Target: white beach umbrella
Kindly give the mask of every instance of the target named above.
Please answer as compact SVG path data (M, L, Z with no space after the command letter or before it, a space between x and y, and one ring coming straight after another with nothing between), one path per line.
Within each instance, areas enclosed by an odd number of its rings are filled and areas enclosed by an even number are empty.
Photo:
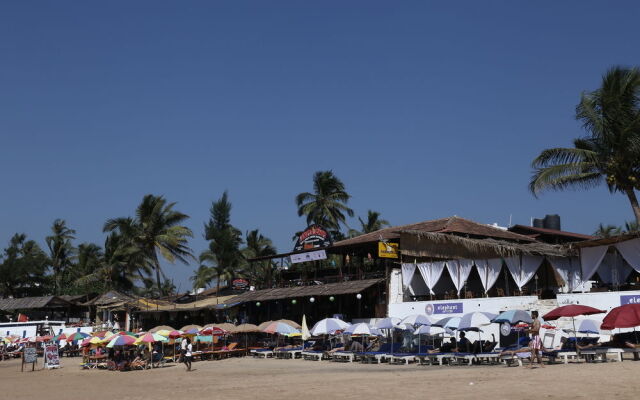
M481 331L482 327L490 325L492 321L497 315L492 313L484 312L472 312L465 314L461 317L457 327L457 331Z
M419 327L414 331L415 336L416 335L424 335L433 336L443 334L446 332L444 328L431 325L423 325Z
M349 324L339 319L333 318L327 318L317 322L313 327L310 332L312 336L316 336L335 333L337 331L346 329L349 325Z
M414 326L417 325L431 325L433 322L426 315L420 314L414 314L406 317L402 319L400 323L405 324L409 324Z
M365 323L357 323L350 326L344 330L344 334L357 335L367 335L380 336L381 334L379 330L370 326Z
M392 317L388 317L380 320L376 322L375 327L378 329L392 329L400 323L402 321L398 318Z
M434 326L438 326L447 329L457 329L461 319L460 317L447 317L431 324Z

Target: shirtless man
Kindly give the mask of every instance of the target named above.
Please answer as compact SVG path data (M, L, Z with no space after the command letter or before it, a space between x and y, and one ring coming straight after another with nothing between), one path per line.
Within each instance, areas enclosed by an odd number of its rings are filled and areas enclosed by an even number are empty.
M532 325L529 331L531 338L529 345L531 351L531 355L529 368L533 368L534 357L535 359L536 357L541 368L545 368L542 362L542 341L539 335L541 326L537 311L532 311L531 315L533 319Z

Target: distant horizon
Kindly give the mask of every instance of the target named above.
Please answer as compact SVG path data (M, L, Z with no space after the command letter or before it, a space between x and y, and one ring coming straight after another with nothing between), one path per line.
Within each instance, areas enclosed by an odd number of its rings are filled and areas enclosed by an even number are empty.
M529 224L531 218L560 214L564 231L592 234L600 223L620 225L635 219L625 195L609 193L605 186L583 191L549 192L535 198L528 190L532 161L544 148L568 146L584 132L574 113L582 91L597 89L604 73L614 65L640 66L640 55L621 38L637 37L638 2L622 1L613 6L600 2L584 1L526 4L499 3L433 4L413 1L391 4L382 1L303 3L292 1L233 3L192 2L187 5L142 0L134 4L121 2L64 4L43 2L8 2L0 15L5 60L0 67L0 135L0 180L4 188L0 210L0 246L4 248L14 233L25 233L43 247L54 219L65 219L79 240L104 245L103 223L110 218L133 215L144 194L163 195L191 218L186 223L195 233L190 245L196 255L206 248L203 231L211 203L228 190L233 207L230 221L244 233L257 228L281 251L292 249L291 235L307 226L304 218L297 216L294 196L312 189L313 172L331 169L344 183L357 216L365 218L368 209L377 211L394 226L456 215L485 224ZM165 272L183 292L197 263L187 266L162 264ZM357 219L348 219L349 225L357 229Z

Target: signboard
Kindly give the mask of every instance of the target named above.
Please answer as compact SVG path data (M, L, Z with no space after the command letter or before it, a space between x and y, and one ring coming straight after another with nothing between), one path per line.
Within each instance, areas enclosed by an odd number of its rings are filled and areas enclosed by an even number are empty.
M444 314L463 314L463 302L458 303L430 303L425 306L425 312L427 315Z
M32 363L32 371L36 370L35 369L35 365L37 361L37 351L35 347L24 347L22 353L22 361L21 370L23 373L24 369L24 365L28 363Z
M44 357L45 367L49 369L52 368L59 368L60 366L58 348L57 344L48 344L45 346Z
M300 234L296 241L293 251L299 251L317 248L323 248L328 247L332 244L332 240L327 230L322 227L318 225L311 225L304 231Z
M398 243L382 242L378 242L378 257L383 258L393 258L398 259L398 249L399 245Z
M620 295L620 305L633 304L640 304L640 295Z
M243 279L235 279L232 281L232 285L234 289L245 289L248 287L249 283L247 280Z
M290 257L291 263L293 264L311 261L322 260L327 258L325 250L319 250L310 252L298 254L292 254Z

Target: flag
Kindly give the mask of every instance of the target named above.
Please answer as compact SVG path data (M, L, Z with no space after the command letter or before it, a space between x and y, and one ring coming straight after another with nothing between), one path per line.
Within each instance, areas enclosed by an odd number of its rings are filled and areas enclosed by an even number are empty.
M311 336L311 335L306 322L306 318L304 314L303 315L301 327L301 336L303 341L308 340Z

